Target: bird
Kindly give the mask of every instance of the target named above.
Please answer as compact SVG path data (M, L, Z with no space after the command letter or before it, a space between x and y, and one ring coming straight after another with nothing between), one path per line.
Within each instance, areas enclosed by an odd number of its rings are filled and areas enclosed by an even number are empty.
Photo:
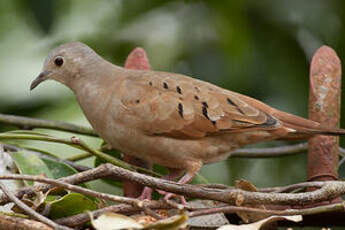
M52 50L44 61L42 72L32 82L30 88L32 90L45 80L55 80L69 87L73 92L84 114L97 134L113 148L146 161L167 167L171 171L165 178L183 183L189 183L204 164L209 164L227 159L232 151L247 145L270 140L286 140L307 139L316 135L345 135L345 129L326 127L317 122L300 117L274 108L254 98L231 91L201 80L180 74L160 71L126 69L105 60L86 44L79 42L69 42L61 45ZM153 189L147 188L142 193L141 198L149 198ZM173 194L166 194L167 200Z

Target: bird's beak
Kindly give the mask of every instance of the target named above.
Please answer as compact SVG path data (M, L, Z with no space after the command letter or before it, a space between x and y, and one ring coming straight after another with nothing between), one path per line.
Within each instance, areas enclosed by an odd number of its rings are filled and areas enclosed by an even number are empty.
M34 81L32 81L30 88L30 90L32 90L37 87L40 83L46 80L50 72L51 71L45 71L41 72L38 76Z

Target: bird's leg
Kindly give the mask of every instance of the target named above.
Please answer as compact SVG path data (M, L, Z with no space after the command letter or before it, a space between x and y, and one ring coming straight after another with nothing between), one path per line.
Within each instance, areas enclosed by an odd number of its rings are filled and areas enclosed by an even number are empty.
M162 179L171 180L175 180L181 176L183 174L184 170L182 169L177 169L169 168L169 173L166 175L162 177ZM152 192L154 191L151 187L147 187L147 185L143 190L141 194L141 195L137 198L142 200L146 199L151 200L152 196ZM167 193L167 192L160 190L155 190L162 195L166 195Z
M185 184L191 181L194 177L196 173L196 171L187 171L187 173L176 183ZM165 194L164 199L167 200L174 196L178 196L176 194L172 193L166 193L165 191ZM187 204L186 200L184 196L180 195L181 202L183 205L187 205Z

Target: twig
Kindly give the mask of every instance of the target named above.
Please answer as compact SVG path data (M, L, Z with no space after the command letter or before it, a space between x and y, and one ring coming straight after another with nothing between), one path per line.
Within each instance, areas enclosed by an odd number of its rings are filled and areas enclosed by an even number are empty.
M133 172L108 164L107 163L109 169L113 175L116 175L122 179L130 180L148 186L175 193L192 197L210 199L233 204L239 199L243 200L242 204L288 204L303 205L326 200L329 200L340 195L345 194L345 182L336 181L322 182L324 183L320 189L315 191L295 194L277 193L250 192L238 189L213 189L195 185L185 184L179 184L175 182L160 179Z
M254 208L247 207L231 206L214 207L210 208L195 209L194 211L188 213L188 217L192 217L206 215L217 213L235 213L240 211L245 212L250 212L266 214L271 215L310 215L324 213L340 211L344 211L345 202L340 203L322 206L312 208L300 209L274 210L270 210ZM93 211L91 215L97 217L103 213L108 212L125 213L123 214L134 213L141 210L136 207L124 204L119 205L115 205ZM57 223L72 227L76 227L84 224L90 220L89 215L85 213L81 213L73 216L61 218L56 221ZM162 201L152 201L146 205L152 209L165 209L170 207L166 203Z
M259 190L257 191L264 192L272 192L277 193L290 192L296 189L312 187L321 187L325 185L323 182L319 182L315 181L316 182L304 182L290 185L278 187L264 188L257 189Z
M62 226L43 216L35 211L29 207L23 202L16 197L15 195L8 191L5 185L1 182L0 183L0 187L4 194L19 207L26 213L30 216L41 222L46 224L54 228L55 229L67 230L71 230L71 228L63 226Z
M110 177L112 176L109 171L106 165L102 165L98 167L87 171L78 173L67 177L60 178L59 181L62 181L66 183L75 184L79 184L94 180L101 178L105 178ZM53 185L52 185L41 184L30 187L22 188L20 189L15 193L16 197L21 198L25 195L29 197L35 195L35 191L40 191L45 192L54 187ZM11 201L3 194L2 194L0 196L0 205L3 205Z
M77 154L73 156L66 158L66 160L74 162L74 161L78 161L83 160L87 158L92 157L93 155L87 152L85 153L83 153Z
M141 208L125 204L121 204L119 205L114 205L99 209L91 212L92 216L97 217L106 212L125 213L123 214L134 213L142 210ZM60 224L72 227L76 227L81 226L87 222L90 221L90 215L86 213L82 213L73 216L61 218L54 221ZM147 207L151 209L165 209L170 208L170 206L162 200L158 201L151 201L146 204L146 208Z
M331 199L340 195L345 194L345 182L338 181L316 182L322 187L316 191L292 194L284 193L274 193L254 192L250 192L238 189L222 189L206 188L201 186L186 184L181 184L171 181L163 180L127 170L107 163L100 166L94 169L73 175L77 177L83 177L84 182L86 178L95 177L94 173L101 170L102 174L97 176L106 177L112 176L132 181L151 187L191 197L210 199L228 203L230 204L234 204L240 199L243 204L268 204L275 205L279 204L302 205L318 202ZM16 178L12 175L1 176L0 178ZM44 181L43 177L40 181ZM63 182L70 182L63 180Z
M206 188L201 186L186 184L181 184L171 181L159 179L124 169L107 163L91 170L76 174L74 176L84 177L84 179L90 177L95 177L94 174L97 170L102 171L102 177L111 176L136 182L144 185L162 190L192 197L210 199L228 203L231 204L235 204L237 200L241 200L243 205L246 204L267 204L276 205L280 204L299 205L303 205L332 199L340 195L345 194L345 182L338 181L316 182L322 187L316 191L292 194L284 193L275 193L251 192L238 189L222 189ZM16 178L12 175L1 176L0 178Z
M300 209L274 210L261 209L257 208L246 207L230 206L216 207L199 209L189 213L188 216L191 217L206 215L217 213L226 213L247 212L251 212L272 215L311 215L323 213L341 211L345 211L345 202L341 202L343 203L338 203L334 204L315 207L312 208Z
M42 128L51 129L70 132L75 133L82 134L90 136L94 136L96 137L98 136L94 130L90 128L86 127L58 121L54 121L41 119L30 118L21 116L10 115L0 114L0 123L14 125L21 128Z
M13 230L52 230L54 229L47 225L37 221L28 219L25 219L18 217L4 215L0 215L0 229Z
M51 142L65 144L75 148L82 149L108 162L123 168L148 174L151 175L160 177L161 175L157 173L147 169L135 166L130 165L127 163L109 155L105 153L95 150L90 147L84 142L78 138L74 137L73 137L69 139L58 138L49 136L29 135L15 134L11 134L1 133L0 135L0 139L20 139L33 140Z
M308 143L299 143L299 144L283 146L267 148L248 148L238 149L231 153L230 157L243 158L259 158L278 157L296 154L306 151L308 147Z
M115 195L98 192L78 186L69 184L65 182L60 181L53 179L46 178L41 176L33 176L20 174L10 174L6 175L0 175L0 179L6 179L23 180L27 180L40 182L50 184L60 188L64 188L64 189L80 193L90 196L96 197L98 198L112 201L117 202L141 206L143 202L137 199L124 197Z
M277 147L263 148L246 148L238 149L231 153L230 155L231 157L242 158L265 158L278 157L292 155L305 152L308 150L308 144L309 143L305 142L304 143L300 143L292 145L281 146ZM339 154L343 157L345 157L345 149L341 147L339 147Z

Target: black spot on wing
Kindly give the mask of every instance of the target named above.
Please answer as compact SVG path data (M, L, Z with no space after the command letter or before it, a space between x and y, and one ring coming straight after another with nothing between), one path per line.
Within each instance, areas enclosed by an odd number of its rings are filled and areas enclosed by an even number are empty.
M182 119L183 117L183 106L180 102L178 105L178 110L179 114L181 117Z
M266 113L265 114L267 118L267 121L266 119L265 123L258 125L260 127L270 127L275 126L280 122L277 119Z
M153 85L151 81L150 80L149 84L151 87Z
M210 120L208 114L207 108L204 106L202 108L202 112L205 117L209 120Z
M236 108L240 113L244 115L244 112L240 109L238 105L233 102L230 98L227 98L227 102L231 105L236 107Z
M206 106L204 105L202 108L202 112L206 119L210 120L215 127L216 125L216 121L211 120L208 115L208 111Z
M195 100L199 100L199 97L196 95L194 95Z
M182 91L180 87L178 85L176 88L177 93L182 94Z
M231 105L234 106L238 106L229 98L227 98L227 102Z
M163 87L166 89L168 89L168 84L165 82L163 82Z
M204 107L208 108L208 105L206 101L203 101L202 103Z

